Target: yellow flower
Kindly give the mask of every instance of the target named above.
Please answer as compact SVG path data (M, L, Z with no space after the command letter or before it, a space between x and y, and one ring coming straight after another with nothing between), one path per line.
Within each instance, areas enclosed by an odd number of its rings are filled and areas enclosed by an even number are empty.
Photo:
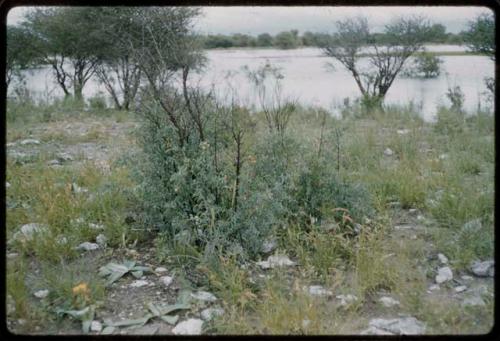
M78 296L80 296L88 300L90 292L87 283L83 282L72 288L73 295Z

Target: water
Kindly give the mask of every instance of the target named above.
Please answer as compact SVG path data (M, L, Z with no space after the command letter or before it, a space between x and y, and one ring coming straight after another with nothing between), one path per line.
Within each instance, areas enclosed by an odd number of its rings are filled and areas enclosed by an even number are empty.
M197 75L193 81L206 88L213 87L219 97L228 97L232 90L238 94L238 99L246 105L258 104L254 89L242 69L245 65L254 70L267 63L280 68L283 75L283 96L299 100L304 105L321 106L335 113L346 98L355 99L361 94L350 74L334 59L322 56L321 51L315 48L304 48L295 50L251 49L207 50L208 64L203 74ZM385 103L390 104L406 105L411 101L419 107L425 120L432 120L435 115L438 105L450 105L445 95L448 87L460 86L465 95L464 108L470 112L475 112L479 104L486 105L485 96L481 94L486 91L484 77L494 77L494 62L485 56L440 56L443 61L441 75L433 79L414 79L399 77L393 83L386 97ZM27 75L27 88L39 96L62 97L62 92L53 80L50 68L40 68ZM92 78L84 89L84 96L88 98L99 93L106 95L104 87ZM464 51L461 46L428 46L428 51ZM367 64L365 59L362 63Z

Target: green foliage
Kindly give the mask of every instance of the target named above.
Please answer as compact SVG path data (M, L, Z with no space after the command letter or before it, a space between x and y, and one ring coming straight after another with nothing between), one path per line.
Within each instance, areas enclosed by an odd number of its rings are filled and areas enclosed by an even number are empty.
M457 111L443 107L440 107L438 110L436 115L437 119L434 129L439 132L445 134L457 134L465 130L465 116L463 111Z
M287 31L281 32L276 35L274 39L275 43L275 46L280 48L283 49L290 49L297 48L299 44L298 33L296 30L294 31Z
M464 41L472 52L479 53L484 53L494 60L496 48L495 43L495 19L493 13L486 14L483 14L479 16L472 21L469 22L469 26L464 35Z
M443 62L440 58L433 54L425 52L423 52L416 55L412 65L405 70L404 71L404 75L410 77L435 78L439 76L441 71L440 66Z

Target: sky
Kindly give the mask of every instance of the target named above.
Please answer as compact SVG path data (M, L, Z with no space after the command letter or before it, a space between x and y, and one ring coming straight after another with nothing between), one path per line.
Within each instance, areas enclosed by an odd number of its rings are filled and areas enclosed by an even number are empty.
M233 7L213 7L203 7L203 15L197 19L195 29L202 33L221 34L243 33L254 35L267 32L274 35L278 32L295 29L302 33L306 31L330 33L334 31L334 24L336 20L362 15L368 18L370 26L374 32L381 31L384 25L396 16L417 14L426 16L434 23L440 23L446 26L448 32L457 33L467 28L467 23L479 14L491 12L487 7L424 6L404 7L373 6L369 7L334 7L330 6L320 7L309 6L303 7L290 6L250 7L237 6ZM27 7L19 7L11 10L6 20L9 25L19 23Z

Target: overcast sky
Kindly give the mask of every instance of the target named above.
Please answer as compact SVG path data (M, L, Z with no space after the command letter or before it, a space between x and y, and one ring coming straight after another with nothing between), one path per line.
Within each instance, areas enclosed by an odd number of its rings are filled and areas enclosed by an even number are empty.
M393 18L400 15L419 14L426 16L434 23L441 23L447 27L447 31L455 33L465 29L468 21L483 13L489 13L490 9L483 7L446 7L442 6L422 7L390 7L384 6L374 7L278 7L203 7L203 16L197 19L196 28L203 33L220 33L224 34L243 33L255 35L266 32L273 34L287 30L296 29L302 32L308 31L317 32L332 32L334 28L334 22L340 19L360 15L367 16L373 31L378 31ZM27 7L19 7L11 10L7 18L8 24L17 24L21 19Z

